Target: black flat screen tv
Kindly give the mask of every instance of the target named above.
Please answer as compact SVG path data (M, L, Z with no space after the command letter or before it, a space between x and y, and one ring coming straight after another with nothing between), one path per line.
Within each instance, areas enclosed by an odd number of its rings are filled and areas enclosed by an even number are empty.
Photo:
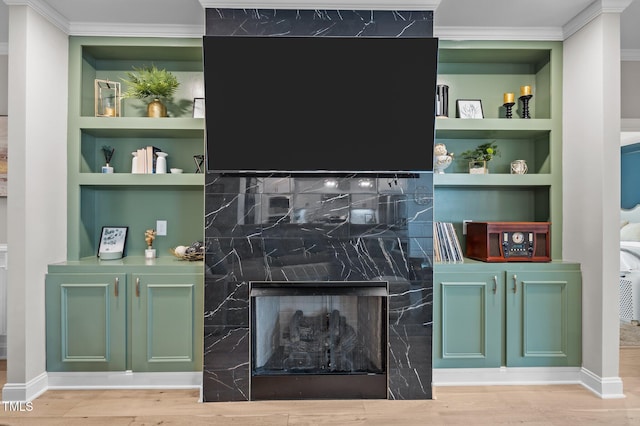
M203 40L207 153L206 166L208 172L223 173L264 173L281 172L304 173L410 173L432 170L438 41L434 38L285 37L205 36Z

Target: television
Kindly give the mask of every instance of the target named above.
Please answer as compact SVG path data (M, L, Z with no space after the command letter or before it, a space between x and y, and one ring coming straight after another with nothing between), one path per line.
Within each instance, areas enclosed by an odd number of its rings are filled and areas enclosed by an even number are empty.
M203 36L205 98L207 173L368 173L387 174L412 173L432 170L438 42L436 38L223 36Z

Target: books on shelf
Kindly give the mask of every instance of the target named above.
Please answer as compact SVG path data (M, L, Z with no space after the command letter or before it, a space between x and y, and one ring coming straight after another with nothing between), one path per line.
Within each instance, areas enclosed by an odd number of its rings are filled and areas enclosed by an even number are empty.
M145 146L147 147L137 149L136 160L136 166L134 170L132 166L132 173L143 174L149 174L156 173L156 165L158 156L157 153L162 151L161 149L153 146Z
M453 263L464 263L464 258L457 234L451 222L441 222L435 221L433 234L434 238L434 262Z

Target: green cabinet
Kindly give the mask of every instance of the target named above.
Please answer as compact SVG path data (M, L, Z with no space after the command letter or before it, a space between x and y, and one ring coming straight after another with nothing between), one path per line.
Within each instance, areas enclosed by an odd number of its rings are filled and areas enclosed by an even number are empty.
M570 263L530 264L484 264L467 260L463 265L437 265L434 277L434 299L433 364L435 368L466 368L556 366L581 366L581 277L579 265Z
M62 265L50 265L46 280L47 371L118 371L131 370L135 372L200 371L202 367L203 347L203 273L199 272L202 262L184 267L171 265L172 260L158 261L161 265L136 266L137 259L128 258L127 264L99 266L86 264Z
M67 274L48 274L46 278L46 323L47 371L109 371L126 369L127 303L126 274L101 273L85 274L65 273Z
M581 280L580 265L562 261L562 43L542 41L463 41L441 40L439 46L438 84L448 85L449 118L436 118L435 143L443 143L455 159L443 173L434 173L434 221L452 223L464 253L466 244L464 225L465 221L550 222L551 263L485 263L467 259L458 264L434 263L434 295L433 364L435 368L468 368L581 366ZM470 174L468 162L458 155L485 143L496 143L501 154L489 161L489 174ZM460 98L481 100L483 119L460 119L456 103ZM519 99L522 86L530 86L533 96L528 103L530 118L523 118L524 104ZM513 118L508 118L503 104L505 93L514 93ZM527 174L511 174L511 162L524 159L528 169Z

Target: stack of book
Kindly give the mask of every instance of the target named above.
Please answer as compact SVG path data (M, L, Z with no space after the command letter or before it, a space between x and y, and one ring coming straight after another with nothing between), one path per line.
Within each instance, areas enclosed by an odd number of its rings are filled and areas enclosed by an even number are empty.
M463 255L456 231L451 222L434 222L434 262L453 263L463 263Z
M149 174L156 173L157 153L162 151L161 149L153 146L147 146L137 150L137 154L135 160L135 168L132 163L132 173L143 174Z

